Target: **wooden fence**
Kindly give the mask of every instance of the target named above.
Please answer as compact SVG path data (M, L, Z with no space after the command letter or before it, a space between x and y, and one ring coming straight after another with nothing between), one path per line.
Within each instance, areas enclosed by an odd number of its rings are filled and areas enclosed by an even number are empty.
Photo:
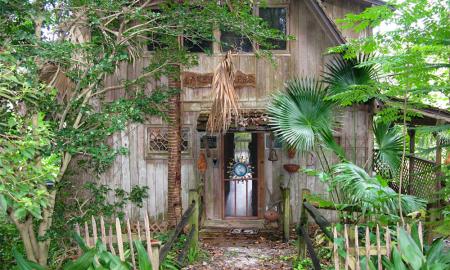
M375 231L375 243L371 243L370 231L368 227L365 228L365 233L363 233L365 239L360 239L361 233L357 225L351 228L345 223L343 233L339 233L336 227L333 228L333 257L334 265L336 270L342 269L349 270L347 269L357 270L361 270L361 264L365 265L365 269L369 269L369 261L372 256L377 256L377 269L382 270L382 256L390 257L392 249L397 247L396 243L393 243L391 236L391 231L388 227L384 227L384 237L381 236L382 230L377 224ZM344 242L345 259L343 261L339 254L338 238L343 238ZM421 248L423 251L423 239L422 224L418 223L418 232ZM397 223L396 230L396 235L398 236L401 227ZM406 230L411 235L411 228L408 224ZM345 268L340 268L342 264Z
M177 259L178 263L182 265L189 249L196 249L198 245L199 226L200 214L200 202L201 187L189 191L189 198L190 204L188 208L182 216L174 231L167 242L161 248L161 242L153 239L151 235L154 225L150 225L148 215L144 215L144 225L142 230L139 220L132 227L129 219L125 219L125 234L120 221L117 217L111 224L105 224L105 220L101 215L98 221L100 224L100 228L97 224L96 218L91 217L91 223L85 222L82 229L78 223L75 227L77 233L84 238L85 243L89 247L95 247L97 240L101 241L113 255L119 255L120 260L125 261L125 256L124 243L129 243L131 261L133 269L137 269L136 258L133 243L134 240L145 241L147 249L147 253L150 259L153 269L159 269L160 262L164 260L185 227L189 224L190 228L184 248L180 253ZM136 227L136 231L131 229Z
M122 226L119 218L116 218L114 224L105 224L104 218L101 216L99 220L100 222L100 228L98 228L96 219L92 216L90 229L87 222L84 223L83 234L81 232L80 226L76 223L76 232L83 237L85 242L88 247L95 247L97 240L100 240L114 256L118 253L120 260L125 261L125 256L124 243L129 243L130 254L133 267L133 269L137 269L136 261L133 242L134 240L145 241L147 248L147 253L150 259L153 269L159 269L159 252L161 243L159 241L152 239L150 225L148 216L144 215L144 229L141 234L141 225L138 220L135 225L137 229L137 234L132 232L131 224L129 219L126 219L126 232L124 235Z

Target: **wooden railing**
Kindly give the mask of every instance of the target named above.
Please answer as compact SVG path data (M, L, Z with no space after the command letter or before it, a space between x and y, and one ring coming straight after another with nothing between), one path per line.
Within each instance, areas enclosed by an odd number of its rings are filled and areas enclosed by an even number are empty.
M111 224L107 224L102 216L99 218L100 228L98 228L96 219L93 216L89 225L88 222L84 222L83 234L78 223L75 227L76 233L83 237L87 246L91 248L95 246L97 241L100 240L113 255L119 254L120 260L125 261L125 256L124 243L129 243L130 252L133 269L137 269L133 240L146 241L147 253L150 259L153 269L159 269L159 251L161 243L159 241L152 239L151 234L149 219L147 215L144 216L144 235L141 235L141 227L138 220L135 225L137 229L137 233L132 233L131 224L129 219L125 219L126 227L126 234L124 234L119 218L116 218Z
M185 245L183 249L178 256L177 260L180 265L183 265L185 258L189 251L193 249L195 250L198 248L199 226L200 217L201 201L202 186L198 186L200 187L196 189L191 189L189 192L189 201L190 203L188 208L183 214L173 233L171 235L169 239L163 246L161 249L159 257L159 261L164 261L164 260L178 239L186 225L190 224L189 233L188 233Z
M290 221L291 217L290 212L291 211L290 206L290 188L288 187L281 188L282 194L282 214L283 234L283 240L288 243L290 236Z
M430 202L436 200L436 181L438 181L436 172L437 168L436 164L432 161L426 160L415 156L407 155L402 165L403 174L402 187L402 193L416 196L427 200ZM394 175L390 172L389 168L384 164L378 161L378 159L374 158L374 163L373 170L383 177L389 179L394 179L389 185L398 192L399 172L395 172Z

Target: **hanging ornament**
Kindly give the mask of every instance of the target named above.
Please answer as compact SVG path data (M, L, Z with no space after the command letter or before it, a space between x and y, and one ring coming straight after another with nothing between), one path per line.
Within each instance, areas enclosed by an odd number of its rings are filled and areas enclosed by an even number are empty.
M205 154L202 152L201 152L197 161L197 167L198 171L202 174L206 174L205 173L207 169L207 162Z
M273 146L274 142L274 138L273 133L270 133L270 150L268 160L274 162L272 161L277 161L278 159L278 157L276 151Z
M231 162L230 163L228 167L228 174L230 175L230 179L236 180L240 180L245 181L243 180L251 179L253 175L253 168L250 164L247 158L242 157L238 159Z

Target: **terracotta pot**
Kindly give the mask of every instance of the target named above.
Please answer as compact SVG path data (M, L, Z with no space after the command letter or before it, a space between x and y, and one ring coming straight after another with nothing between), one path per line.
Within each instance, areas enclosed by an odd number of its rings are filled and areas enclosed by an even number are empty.
M294 173L298 172L298 171L300 167L298 164L284 164L283 167L288 173Z
M291 159L295 157L297 151L295 151L297 150L293 148L289 148L288 151L288 157Z
M279 213L273 210L269 210L264 213L264 217L267 221L272 222L274 222L278 220L279 218Z
M445 161L445 163L446 165L450 165L450 152L448 152L447 157Z

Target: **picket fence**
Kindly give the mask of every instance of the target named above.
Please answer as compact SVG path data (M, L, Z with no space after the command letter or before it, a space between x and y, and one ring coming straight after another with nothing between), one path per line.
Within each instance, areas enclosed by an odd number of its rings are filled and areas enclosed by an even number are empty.
M357 224L353 229L354 233L353 237L354 241L349 240L351 233L348 225L345 223L343 235L338 233L337 227L333 227L333 235L334 239L333 244L333 257L335 268L335 270L341 270L340 266L343 264L345 270L351 269L354 270L361 270L361 263L362 259L361 256L368 258L372 256L377 256L377 269L382 270L382 256L384 255L390 258L392 249L397 247L392 242L391 231L388 227L384 227L384 244L382 244L381 237L380 228L377 224L375 233L376 243L371 244L369 227L366 227L365 232L365 246L360 248L359 232ZM344 249L346 254L344 262L342 262L339 252L338 239L343 237L344 241ZM418 223L418 234L420 243L420 247L423 251L423 234L422 223ZM407 234L411 234L411 226L408 224L406 227ZM398 236L401 227L397 224L396 229L396 233ZM365 269L369 269L369 264L368 260L365 260Z
M95 247L97 240L101 240L101 241L113 255L119 255L120 260L125 261L124 243L129 243L130 253L133 269L137 269L133 240L146 241L147 253L150 259L152 265L152 269L159 269L159 254L161 243L151 237L151 227L148 216L144 214L144 227L143 236L141 233L141 225L139 221L136 222L135 227L137 230L137 234L132 232L131 222L128 218L125 220L126 226L126 234L124 234L119 218L116 218L113 224L106 224L102 215L99 219L100 223L100 228L98 228L96 219L92 216L91 221L91 229L87 221L84 224L83 235L81 232L80 224L75 224L75 229L78 234L83 237L85 242L88 247Z

